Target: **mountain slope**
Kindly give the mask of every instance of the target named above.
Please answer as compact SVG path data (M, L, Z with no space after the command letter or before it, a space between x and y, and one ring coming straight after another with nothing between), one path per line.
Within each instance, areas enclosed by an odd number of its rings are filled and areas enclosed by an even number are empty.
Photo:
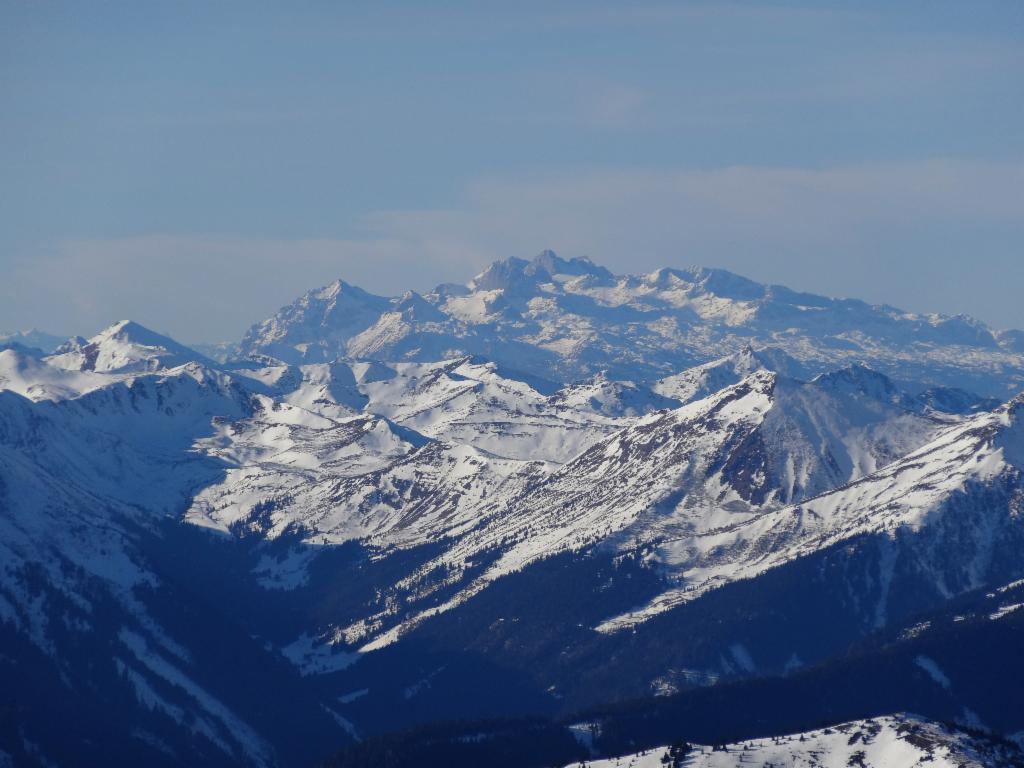
M911 715L901 714L850 722L819 730L734 743L714 747L699 745L666 746L626 756L586 762L592 768L662 768L667 765L694 768L739 768L744 765L787 766L819 766L823 768L845 768L850 765L865 768L993 768L1017 766L1024 760L1024 753L1013 744L993 740L981 734L971 734Z
M677 542L690 542L719 529L758 519L764 512L825 491L874 471L948 426L948 419L907 410L870 387L879 382L861 373L868 386L852 389L837 387L829 377L803 384L762 370L712 396L672 411L653 413L603 439L545 477L501 487L503 494L472 514L477 524L451 543L443 554L423 567L423 573L443 566L455 580L463 569L484 557L497 556L492 565L447 603L432 608L374 640L371 648L396 640L399 633L440 611L450 610L500 577L563 551L579 551L595 545L627 550L654 545L659 559L675 570Z
M654 603L603 625L613 630L696 597L724 583L747 578L856 536L885 533L893 542L889 569L905 558L944 596L985 585L990 569L1011 557L1006 550L1024 538L1019 518L1024 482L1024 398L1019 397L995 411L981 414L942 432L935 440L868 476L816 498L690 538L662 543L662 557L681 574L682 586L659 597ZM879 605L879 622L884 621L884 602Z
M32 400L60 400L75 397L88 391L108 385L111 381L110 377L91 371L81 371L69 370L49 364L24 348L9 347L0 351L0 389L15 392Z
M251 680L250 691L271 697L268 685L297 692L291 671L194 594L177 589L175 572L156 565L150 555L164 537L165 515L178 515L194 491L223 471L205 456L188 453L193 442L224 414L244 415L247 399L223 377L193 364L167 372L139 376L70 400L32 402L12 392L0 392L0 624L5 686L0 698L0 748L25 765L123 763L268 766L280 763L281 735L266 733L265 716L278 707L270 702L254 709L237 683L261 668L265 677ZM305 692L291 704L302 711L313 743L347 737ZM219 644L233 648L232 659L216 658ZM192 626L204 627L205 636L195 639Z

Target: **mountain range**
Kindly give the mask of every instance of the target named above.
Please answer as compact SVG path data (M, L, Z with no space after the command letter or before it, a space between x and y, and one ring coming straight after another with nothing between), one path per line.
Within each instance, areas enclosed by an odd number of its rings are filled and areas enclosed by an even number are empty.
M535 259L499 261L467 283L387 299L340 282L307 293L225 349L197 351L129 320L58 345L23 336L0 343L0 671L0 765L251 765L374 764L383 750L404 766L429 742L451 764L480 764L518 743L517 765L544 765L625 755L623 765L647 765L637 749L665 753L676 740L733 747L687 753L693 765L734 765L737 752L794 763L799 750L897 766L911 748L959 766L986 754L1015 765L1014 743L998 739L1024 733L1024 709L1008 705L1024 671L1013 650L1024 594L1024 332L993 330L968 317L914 314L853 300L820 298L703 267L619 277L585 259L564 260L547 250Z
M789 372L811 376L856 361L902 381L960 387L1002 398L1018 391L1024 381L1024 331L997 331L968 316L922 315L851 299L832 299L755 282L720 269L661 269L645 275L617 276L583 258L565 260L547 250L531 261L513 258L497 262L464 285L443 284L423 296L411 291L394 298L378 297L341 281L308 293L248 331L234 352L241 355L266 354L292 364L330 361L338 358L432 361L463 355L480 355L518 373L562 383L588 378L605 370L613 379L652 381L750 346L770 346L791 355L801 368Z

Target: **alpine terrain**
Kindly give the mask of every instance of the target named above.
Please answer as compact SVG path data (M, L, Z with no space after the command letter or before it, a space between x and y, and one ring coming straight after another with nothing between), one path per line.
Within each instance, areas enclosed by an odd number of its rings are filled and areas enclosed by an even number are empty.
M618 276L591 261L543 252L536 259L498 261L466 283L379 297L340 280L309 292L249 329L239 342L196 350L132 321L119 321L92 337L59 340L39 331L0 335L0 766L436 766L964 766L1024 766L1024 659L1024 332L993 329L968 316L920 315L856 300L819 297L701 267Z

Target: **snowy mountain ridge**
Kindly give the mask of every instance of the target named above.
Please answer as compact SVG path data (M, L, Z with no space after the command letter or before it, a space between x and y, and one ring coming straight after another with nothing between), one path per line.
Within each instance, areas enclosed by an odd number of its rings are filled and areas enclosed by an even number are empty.
M751 345L776 347L798 360L806 377L856 361L900 379L964 388L1003 397L1019 389L1024 379L1024 352L1017 331L995 331L969 316L921 315L850 299L832 299L758 283L717 268L660 269L648 274L617 276L585 259L564 260L547 250L531 261L515 258L496 262L462 286L446 284L422 296L411 292L396 298L378 297L339 281L311 292L248 331L238 348L238 355L267 354L291 363L351 358L427 361L467 354L481 355L514 370L567 383L608 370L613 377L647 383Z
M660 545L664 560L681 570L684 586L661 595L653 603L630 614L607 621L600 629L608 631L624 628L727 582L751 577L786 562L863 534L883 533L894 542L892 557L907 556L907 540L928 529L951 538L959 559L951 563L929 562L928 551L908 556L925 556L919 567L932 572L938 590L947 595L984 586L988 568L1000 539L1009 542L1021 538L1020 507L1024 482L1024 423L1024 394L993 412L979 415L940 433L934 440L868 476L800 503L687 540L670 541ZM878 624L884 624L884 602L878 606Z
M139 421L137 399L146 397L151 379L166 387L179 380L198 388L199 398L170 419L182 436L162 440L196 458L175 465L164 509L194 524L228 533L244 530L270 539L299 530L306 541L332 545L359 539L385 552L447 539L446 551L389 588L401 592L438 567L446 569L445 590L461 584L450 599L394 626L386 614L339 629L339 636L375 649L428 618L466 602L493 580L555 554L595 546L649 547L654 560L682 583L628 616L608 618L599 628L605 631L634 623L699 595L710 585L749 576L869 528L843 525L830 534L803 528L792 545L777 544L795 505L869 477L940 434L954 434L963 415L943 412L870 370L858 365L802 382L768 369L797 367L784 352L741 350L733 356L661 380L652 387L598 377L546 396L522 381L503 377L494 364L464 358L438 363L347 363L288 365L265 359L214 369L197 362L149 375L130 370L176 361L181 349L134 324L120 323L90 341L104 370L76 370L68 351L40 361L5 350L8 387L53 406L90 414L88 427L129 435L141 427L120 421L125 396L133 404L130 421ZM774 536L769 558L722 557L722 548L743 552ZM121 474L103 492L130 501L139 488ZM985 413L963 423L965 436L1000 417ZM138 464L139 483L153 462L142 454L121 469ZM952 462L973 460L973 444L949 455ZM948 461L936 469L947 479L961 476ZM169 415L174 409L161 389L154 400ZM357 627L392 625L383 635ZM475 565L483 557L494 561L482 574ZM101 479L111 474L98 467L84 472ZM437 590L415 587L419 601ZM188 466L210 467L190 478ZM288 578L303 581L301 568Z
M454 608L486 587L489 582L560 552L598 545L643 550L686 585L660 595L651 606L625 617L610 618L598 628L607 631L645 619L697 595L692 581L701 570L690 567L681 553L705 549L716 552L723 532L789 517L786 504L812 498L840 485L870 477L912 448L954 428L955 417L908 412L871 390L836 399L829 377L805 384L762 370L712 396L669 412L649 414L601 441L549 475L522 488L506 487L512 494L475 513L480 522L437 559L422 566L421 574L443 566L453 578L488 552L501 552L496 561L450 600L404 622L368 645L369 650L391 642L421 621ZM835 539L822 539L800 551L775 545L770 568L831 544ZM703 588L749 574L741 564L723 566ZM850 537L864 529L847 527L840 536ZM343 633L351 640L360 634L351 627ZM957 477L952 466L939 469Z
M715 746L689 744L663 747L620 757L586 762L590 768L658 768L684 766L695 768L738 768L745 765L820 768L923 768L1007 768L1018 765L1024 760L1024 753L1013 744L1000 742L912 715L901 714L849 722L818 730ZM581 762L565 768L583 768Z

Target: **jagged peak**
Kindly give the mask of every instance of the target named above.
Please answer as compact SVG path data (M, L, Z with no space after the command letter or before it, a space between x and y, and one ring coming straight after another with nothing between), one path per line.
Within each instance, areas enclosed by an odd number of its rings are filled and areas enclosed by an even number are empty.
M304 298L330 302L343 297L366 303L384 304L389 300L385 298L371 293L359 287L349 283L341 279L337 279L331 283L318 289L308 292Z
M560 275L576 277L589 275L603 279L614 278L613 273L586 257L574 257L567 260L560 257L552 250L546 249L529 261L516 257L510 257L492 262L485 270L476 275L468 285L471 290L513 290L517 288L531 287L541 282L547 282Z
M747 374L735 383L727 386L716 392L710 394L706 399L710 400L719 399L733 399L739 396L745 396L751 392L771 396L780 382L789 382L796 383L795 380L788 379L775 371L764 369L758 369Z
M154 331L133 320L126 319L117 321L100 332L90 339L90 343L98 343L110 339L133 342L147 346L163 346L167 343L176 344L171 338Z
M667 287L671 286L673 282L680 283L693 283L682 270L666 267L662 267L641 276L642 281L657 287Z
M335 340L347 340L370 327L379 320L381 314L390 311L395 300L375 295L339 279L326 286L309 291L291 303L282 307L273 315L253 325L247 330L238 347L238 353L242 358L255 353L268 354L288 363L325 361L342 355L343 351L335 349L326 350L322 339L309 338L323 333Z
M174 367L190 361L213 367L214 363L203 355L169 337L154 331L132 320L119 320L87 340L80 337L70 339L45 359L59 367L80 370L94 370L107 372L149 370Z
M544 249L533 258L532 262L539 265L556 264L564 261L551 249Z
M695 418L702 418L720 413L723 408L732 407L737 403L744 403L742 411L749 405L750 415L775 407L776 390L780 383L788 380L773 371L757 370L728 385L666 411L654 411L641 419L636 423L641 426L656 423L662 423L670 425L689 424Z
M436 296L440 301L451 297L457 297L464 296L470 293L470 288L465 284L448 282L439 284L431 291L429 295Z
M491 263L488 267L474 277L468 285L473 290L479 291L498 290L507 290L520 284L525 276L525 271L530 262L517 257L509 257Z
M531 262L526 271L535 273L542 272L552 277L557 275L578 276L589 275L602 278L611 278L615 276L608 270L596 264L586 256L574 257L567 260L560 257L552 250L547 249L538 254Z
M724 269L699 266L694 265L680 268L663 267L642 277L644 281L657 288L684 288L691 291L712 294L719 297L742 301L752 301L762 299L767 295L767 286Z
M341 279L337 279L327 285L317 289L310 291L308 295L321 300L327 300L335 298L342 293L351 288L350 284Z
M105 329L105 332L112 333L117 333L123 331L131 331L137 329L145 330L145 327L135 321L128 319L124 319L113 323Z
M77 335L68 338L67 340L56 348L53 353L54 356L64 354L68 352L77 351L88 344L89 342L86 338Z
M168 336L159 333L133 320L119 320L88 340L87 346L100 346L111 342L155 349L162 349L209 365L209 360L204 356Z
M885 375L873 369L859 361L854 361L848 365L820 374L812 379L813 382L825 385L833 383L875 383L884 385L888 388L896 388L891 379Z
M405 312L425 311L431 313L441 314L432 303L427 300L424 296L413 290L408 290L394 302L394 311Z
M732 361L737 369L744 369L752 371L760 367L770 367L768 366L763 366L764 361L751 344L747 343L739 350L728 357Z
M794 378L791 369L795 367L798 362L777 347L756 347L748 342L738 350L722 357L697 366L693 370L709 370L724 367L728 367L734 370L737 374L746 375L762 369L784 374ZM682 371L679 375L685 375L688 371Z
M769 394L773 391L778 382L786 378L776 371L765 369L760 369L751 373L741 381L741 385L745 384L758 391Z

